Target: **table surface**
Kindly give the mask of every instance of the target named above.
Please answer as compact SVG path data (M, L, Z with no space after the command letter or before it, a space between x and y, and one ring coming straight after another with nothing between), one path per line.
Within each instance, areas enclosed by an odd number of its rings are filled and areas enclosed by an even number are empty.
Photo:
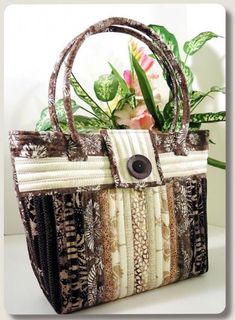
M137 295L94 307L85 310L79 311L79 314L89 315L102 314L214 314L221 313L225 307L225 229L213 226L209 226L209 272L199 277L186 280ZM38 284L31 268L26 247L25 235L10 235L5 237L5 305L9 314L55 314L55 312L45 298Z

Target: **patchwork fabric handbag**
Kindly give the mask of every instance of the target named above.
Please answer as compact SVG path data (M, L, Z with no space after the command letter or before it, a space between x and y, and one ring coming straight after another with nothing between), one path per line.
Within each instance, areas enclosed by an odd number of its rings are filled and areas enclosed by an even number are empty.
M34 273L43 292L57 313L68 313L81 309L139 293L205 273L208 269L206 204L207 186L206 176L208 149L208 131L196 131L188 132L189 114L189 100L185 78L173 54L154 31L141 23L126 18L109 18L90 27L70 42L60 55L50 79L49 92L49 111L53 132L10 131L10 148L14 172L14 178L21 216L25 229L29 255ZM169 72L172 92L175 102L174 119L169 133L144 130L103 130L86 133L77 132L72 114L70 91L70 76L75 57L79 48L87 37L102 32L119 32L129 34L143 41L157 57L159 63ZM55 94L57 77L61 66L66 59L64 79L64 106L71 134L64 134L59 126L55 105ZM176 125L179 113L179 98L183 103L183 111L181 129L176 132Z

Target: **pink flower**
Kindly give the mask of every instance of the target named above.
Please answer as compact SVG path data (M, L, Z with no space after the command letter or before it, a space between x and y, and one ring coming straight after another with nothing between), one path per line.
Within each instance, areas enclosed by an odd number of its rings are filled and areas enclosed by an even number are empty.
M140 64L145 72L148 72L153 65L154 63L154 59L149 57L147 54L143 54L141 57L139 63L140 61Z
M155 94L157 90L157 81L156 81L159 77L156 73L153 67L156 67L156 61L147 54L144 51L144 47L138 47L137 43L133 40L131 40L130 43L130 50L132 54L137 60L145 72L149 80L152 87L153 93ZM123 74L124 79L126 82L129 88L133 88L135 91L136 96L141 99L142 97L141 89L140 88L137 77L135 76L133 80L132 74L130 70L125 70ZM160 99L159 98L159 93L158 96L156 100Z
M123 74L125 80L128 87L130 88L132 84L132 78L131 71L129 70L125 70Z
M117 118L116 122L120 125L122 125L126 126L131 129L146 129L151 130L153 127L155 122L152 116L148 111L145 105L143 104L135 108L131 108L131 106L127 104L122 108L124 109L115 111L115 115Z
M123 75L128 87L131 88L133 88L135 91L136 96L141 96L141 91L137 78L135 77L133 81L132 75L130 70L125 70Z

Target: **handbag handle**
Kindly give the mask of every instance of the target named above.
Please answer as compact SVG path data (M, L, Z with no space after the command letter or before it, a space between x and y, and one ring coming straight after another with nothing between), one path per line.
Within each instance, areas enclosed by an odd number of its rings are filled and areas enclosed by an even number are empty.
M161 65L163 65L168 71L171 77L172 89L175 100L174 118L172 123L171 132L174 132L176 122L178 118L179 106L178 94L182 93L183 103L184 107L182 121L182 126L175 142L175 154L186 154L185 143L188 129L189 115L189 104L187 87L185 78L178 63L175 59L172 53L160 39L157 34L148 27L140 23L133 20L122 18L110 18L94 24L77 37L72 40L62 52L50 79L49 92L49 109L52 125L54 130L58 131L60 130L55 110L55 95L56 81L60 67L66 56L69 52L69 56L66 65L64 80L64 104L72 139L77 143L81 145L81 139L76 129L72 113L70 93L70 88L69 79L74 61L78 50L87 37L93 34L104 32L120 32L127 33L136 37L147 44L152 51L156 54ZM141 32L148 36L151 40L147 39ZM119 27L116 25L122 25L129 28ZM181 86L181 90L179 89L179 85ZM132 29L137 29L137 32Z
M172 91L173 97L175 101L175 107L173 115L173 120L170 128L170 132L174 132L176 126L177 118L178 120L179 103L177 89L177 84L175 79L171 74L172 70L170 68L168 61L164 61L159 57L161 54L158 48L153 48L154 44L150 40L146 38L141 34L136 32L135 30L122 28L124 27L111 26L104 31L109 32L114 32L125 33L133 36L137 38L146 44L150 48L157 53L157 57L156 57L158 61L168 72L170 79L171 86L170 90ZM55 103L56 89L56 84L58 76L61 66L72 47L76 42L80 40L81 34L69 42L65 48L61 52L52 72L49 83L48 98L49 96L48 103L50 116L52 127L54 131L61 131L56 113Z

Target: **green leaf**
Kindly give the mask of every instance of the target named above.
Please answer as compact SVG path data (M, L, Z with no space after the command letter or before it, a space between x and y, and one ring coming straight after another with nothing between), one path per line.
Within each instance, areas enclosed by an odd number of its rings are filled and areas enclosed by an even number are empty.
M111 128L108 123L104 124L103 122L96 118L92 117L88 117L81 115L77 115L73 117L76 125L76 128L79 130L83 128L90 129Z
M115 76L119 83L119 85L121 89L121 91L124 97L128 92L129 94L129 89L125 81L120 74L110 62L109 64L112 70L112 74Z
M101 101L106 102L110 101L114 99L117 93L118 89L119 83L115 76L112 74L107 74L99 76L99 79L94 82L94 90L98 99Z
M102 109L86 92L77 80L73 74L71 74L70 81L70 83L73 88L75 93L79 98L85 102L91 107L93 112L97 115L98 118L105 119L107 122L109 118L108 116Z
M171 122L165 121L161 131L164 132L169 132L171 126Z
M114 109L112 113L115 114L113 113L117 110L121 110L127 102L128 103L131 105L132 103L132 101L131 101L135 94L136 93L128 93L130 94L126 94L126 96L119 100L117 104L115 109Z
M166 122L167 121L171 122L173 117L173 113L174 105L175 105L174 100L169 100L164 107L163 111L163 115Z
M76 129L80 132L94 131L96 129L98 130L102 128L109 129L107 128L112 128L114 127L109 127L109 124L104 124L103 122L96 118L92 117L88 117L81 115L75 115L74 118ZM69 128L67 124L63 122L59 124L64 133L68 133L69 132Z
M194 123L190 122L189 125L189 130L192 131L196 131L200 129L201 127L201 123Z
M221 161L208 157L208 164L215 167L222 169L226 169L226 163L222 161Z
M210 88L210 92L220 92L224 94L226 93L225 87L215 86L214 86Z
M209 139L209 143L213 144L214 146L216 144L213 140Z
M47 107L43 109L41 113L40 118L36 125L36 131L46 131L51 129L51 122L50 120L48 107ZM66 115L64 107L63 99L61 99L57 101L55 106L56 108L56 112L58 119L59 122L66 122ZM74 114L78 109L78 106L74 100L71 100L72 110Z
M190 91L192 90L193 77L194 78L193 74L190 68L182 61L181 60L180 56L178 43L174 35L168 31L165 27L157 25L150 25L151 28L160 36L161 40L167 44L167 45L173 52L180 65L185 76L189 92ZM163 70L163 75L166 80L168 85L171 90L171 83L169 80L169 76L164 66L162 66ZM156 59L156 55L152 54L150 56Z
M163 132L168 132L170 129L174 114L174 111L175 101L171 99L166 104L163 110L164 121L164 125L162 129ZM178 121L176 125L176 130L179 129L180 125L180 122L182 118L182 113L183 111L182 106L182 101L180 101L180 109L178 119Z
M192 72L190 68L183 62L181 60L180 65L182 70L185 76L188 89L189 92L193 91L192 90L192 85L194 77Z
M190 100L191 112L194 111L197 106L208 96L210 97L210 93L219 93L217 92L225 93L225 87L214 86L210 88L210 90L205 93L200 91L194 91L190 92Z
M190 100L190 106L192 109L195 105L196 104L200 102L201 102L202 98L204 98L206 94L206 93L199 91L191 91L189 96Z
M66 114L65 112L63 99L59 99L56 103L56 111L58 119L58 121L62 121L66 120ZM71 102L72 110L73 114L77 111L79 107L75 101L73 100L71 100Z
M217 113L209 112L208 113L192 114L190 116L190 123L210 123L215 122L226 121L226 112L224 111L220 111L222 112L215 112Z
M64 134L65 133L69 133L69 128L67 123L61 122L63 123L59 123L60 127Z
M158 34L161 39L169 48L174 54L177 60L181 62L179 50L178 43L174 35L167 30L164 26L150 24L149 27L151 28Z
M162 128L164 123L164 119L159 109L155 104L155 103L151 87L147 77L144 71L134 56L132 56L133 64L138 80L140 87L146 106L153 117L155 121L157 127L160 131Z
M199 34L195 37L189 41L186 41L183 47L184 52L188 55L192 55L198 51L208 40L219 37L218 35L212 32L208 31L207 32L203 32Z

